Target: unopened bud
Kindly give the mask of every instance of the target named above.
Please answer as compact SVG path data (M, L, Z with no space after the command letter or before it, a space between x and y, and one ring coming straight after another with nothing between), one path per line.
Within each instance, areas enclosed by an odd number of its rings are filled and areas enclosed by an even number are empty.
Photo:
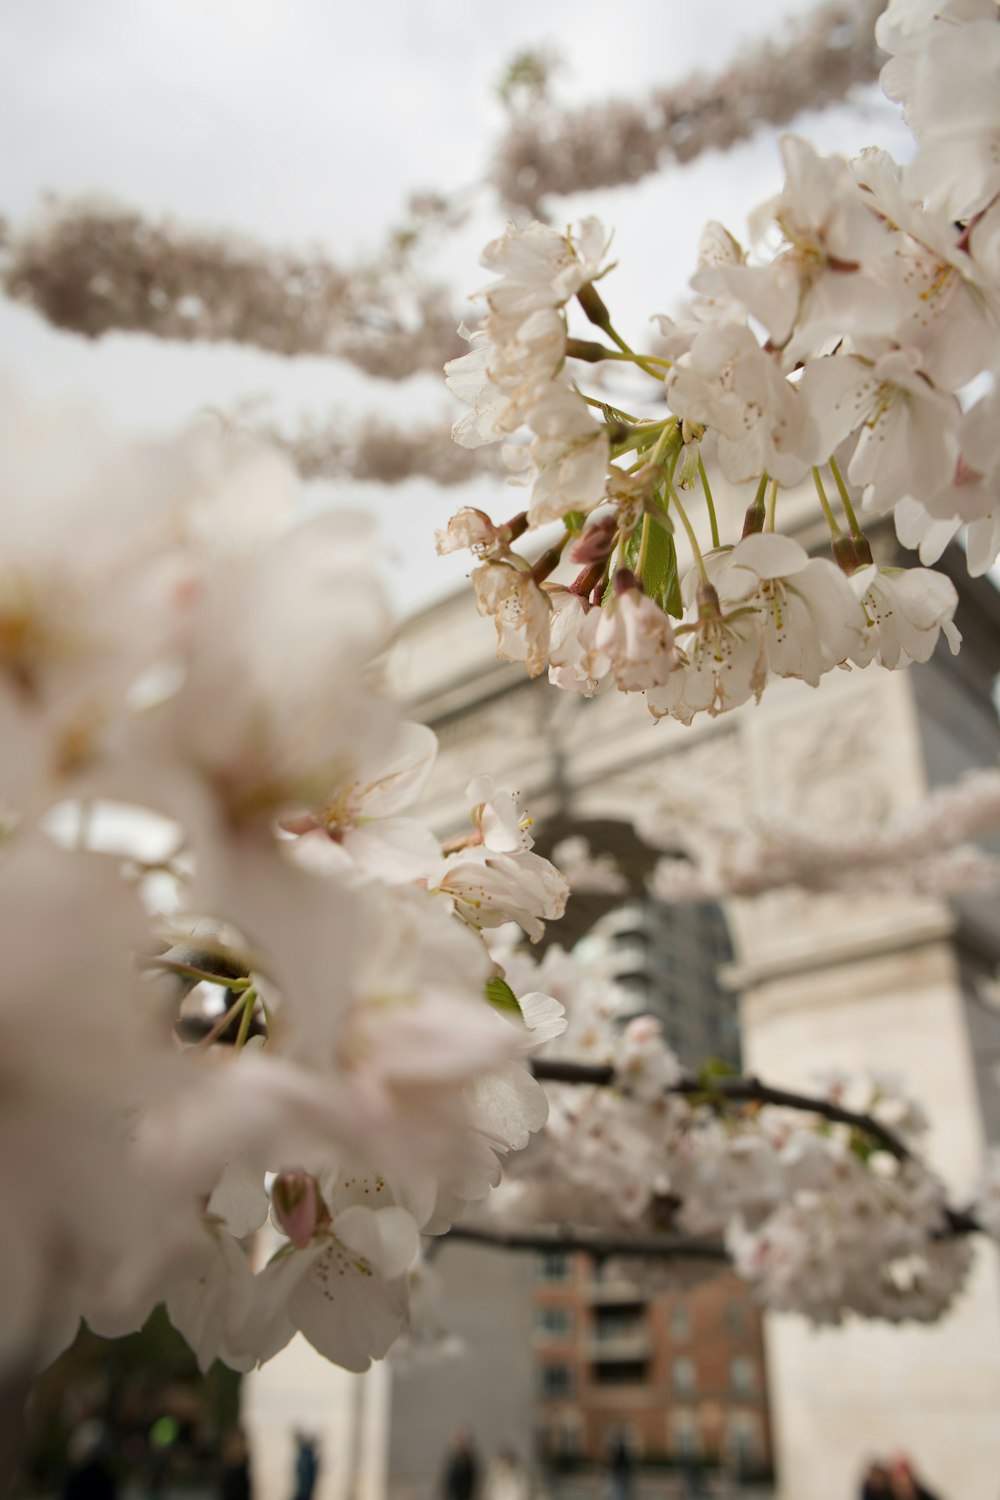
M595 363L603 361L612 351L598 342L573 338L568 338L566 342L566 356L586 362Z
M761 533L764 527L766 516L766 508L762 497L753 502L748 508L745 514L742 532L742 538Z
M569 554L571 561L582 564L604 562L614 549L618 533L618 516L612 514L601 518L586 528L570 547Z
M595 285L591 282L582 287L577 293L577 300L589 320L604 331L609 331L611 322L609 311Z
M867 566L872 564L874 560L870 544L866 536L859 533L853 537L854 544L858 557L861 566Z
M676 472L676 481L679 488L685 491L692 489L698 480L699 472L699 448L697 442L688 442L683 450L681 459Z
M323 1207L318 1191L316 1179L310 1174L300 1169L280 1172L272 1183L271 1198L274 1215L283 1231L297 1249L306 1249L320 1220Z
M834 559L843 572L848 574L853 573L862 565L853 539L843 535L832 538L831 547Z
M641 586L634 572L628 568L620 568L614 573L613 585L616 596L620 596L632 590L641 590Z

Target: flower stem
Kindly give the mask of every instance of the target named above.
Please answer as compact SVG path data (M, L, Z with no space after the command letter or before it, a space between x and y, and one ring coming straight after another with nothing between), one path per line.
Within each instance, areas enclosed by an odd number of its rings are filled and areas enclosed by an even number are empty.
M636 567L636 574L641 583L647 559L652 521L650 514L644 514L642 522L642 532Z
M773 533L775 529L776 503L779 485L777 480L771 480L768 494L765 524L765 530Z
M244 1005L246 996L242 992L232 1006L218 1019L209 1032L195 1044L199 1049L206 1050L221 1036Z
M611 413L615 418L619 418L624 422L630 425L638 425L640 420L630 414L610 405L605 401L586 395L577 388L578 392L586 403L607 413Z
M813 466L812 473L819 501L832 536L836 538L842 537L843 533L833 512L826 494L818 468Z
M635 353L616 331L613 326L609 324L606 329L607 334L622 352L622 357L629 359L653 378L661 382L666 381L666 374L652 365L651 358Z
M680 500L672 480L672 476L668 475L666 481L669 496L685 529L692 551L695 566L702 583L708 585L709 581L702 554L691 522Z
M249 1032L253 1011L257 997L256 989L250 988L245 993L243 997L243 1012L235 1044L237 1050L242 1049L246 1042Z
M848 490L835 456L831 455L827 462L837 486L852 536L856 538L864 535L852 504Z
M698 456L698 470L704 493L709 516L713 549L718 549L720 545L720 538L717 517L714 500L699 447Z

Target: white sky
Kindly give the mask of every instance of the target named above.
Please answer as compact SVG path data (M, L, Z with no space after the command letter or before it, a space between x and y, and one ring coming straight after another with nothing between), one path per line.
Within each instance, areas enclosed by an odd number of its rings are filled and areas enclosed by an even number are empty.
M376 249L414 188L458 191L478 181L505 120L493 88L508 58L524 47L548 44L562 59L556 94L568 102L639 93L700 69L711 73L804 6L794 0L623 0L613 9L603 0L505 0L502 6L434 0L6 0L0 7L0 212L17 226L49 191L64 195L95 192L190 225L233 227L274 245L321 245L342 262ZM405 422L448 409L442 385L429 375L395 388L371 381L348 366L316 358L290 361L238 346L184 346L117 334L94 344L51 329L30 311L0 301L0 366L38 396L89 400L121 428L144 431L176 425L206 405L230 408L241 398L265 396L279 415L380 412ZM566 219L594 211L616 229L615 252L622 265L604 287L617 321L641 340L644 319L677 304L706 218L719 217L741 234L748 209L781 186L776 134L769 131L724 157L716 152L639 185L564 202ZM419 606L449 588L468 566L461 558L437 559L431 534L461 502L507 511L519 508L492 483L443 491L415 479L390 490L368 485L315 486L323 497L369 506L381 516L394 559L398 609ZM903 155L907 141L891 107L871 90L858 104L804 118L795 127L822 148L850 152L875 141ZM438 253L433 264L461 292L481 285L478 248L504 227L501 208L483 195L473 223Z

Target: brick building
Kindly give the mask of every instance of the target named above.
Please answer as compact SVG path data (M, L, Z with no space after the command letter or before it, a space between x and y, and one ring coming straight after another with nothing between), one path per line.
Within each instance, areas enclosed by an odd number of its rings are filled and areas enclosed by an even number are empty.
M547 1254L537 1259L532 1346L536 1373L536 1440L540 1456L552 1461L604 1462L615 1439L622 1435L635 1459L647 1462L723 1461L746 1476L771 1470L771 1450L760 1318L742 1282L733 1275L716 1275L692 1288L649 1294L612 1266L601 1272L588 1256Z

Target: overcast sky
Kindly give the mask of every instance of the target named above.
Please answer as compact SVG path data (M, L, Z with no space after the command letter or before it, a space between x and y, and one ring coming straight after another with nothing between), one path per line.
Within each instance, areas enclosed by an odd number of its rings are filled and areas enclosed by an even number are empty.
M614 10L602 0L504 0L502 6L429 0L6 0L0 7L0 212L14 225L25 221L46 194L98 193L190 225L237 228L273 245L324 246L340 262L374 251L416 187L458 192L478 182L505 120L494 89L506 61L521 48L547 45L562 59L555 90L568 103L639 93L697 70L716 71L752 40L779 33L783 19L806 8L793 0L623 0ZM49 328L31 312L0 302L0 367L40 396L88 400L124 429L163 429L209 405L228 408L244 397L265 396L282 416L378 411L407 420L444 411L447 399L431 376L389 389L334 361L287 360L235 346L178 346L122 334L92 344ZM633 187L565 201L566 218L597 211L614 229L619 270L605 286L617 320L640 336L646 316L674 307L683 290L704 220L717 216L741 233L748 209L781 186L776 134L770 131L725 156L714 153ZM401 607L426 603L465 571L462 559L435 559L430 535L458 503L491 504L496 488L442 492L416 479L389 492L361 485L337 486L336 498L372 506L384 520L396 559ZM891 108L872 90L852 105L802 119L795 127L823 148L851 152L872 141L904 152L906 139ZM433 266L464 292L482 284L476 259L481 243L503 229L502 210L480 194L473 222L438 253Z

